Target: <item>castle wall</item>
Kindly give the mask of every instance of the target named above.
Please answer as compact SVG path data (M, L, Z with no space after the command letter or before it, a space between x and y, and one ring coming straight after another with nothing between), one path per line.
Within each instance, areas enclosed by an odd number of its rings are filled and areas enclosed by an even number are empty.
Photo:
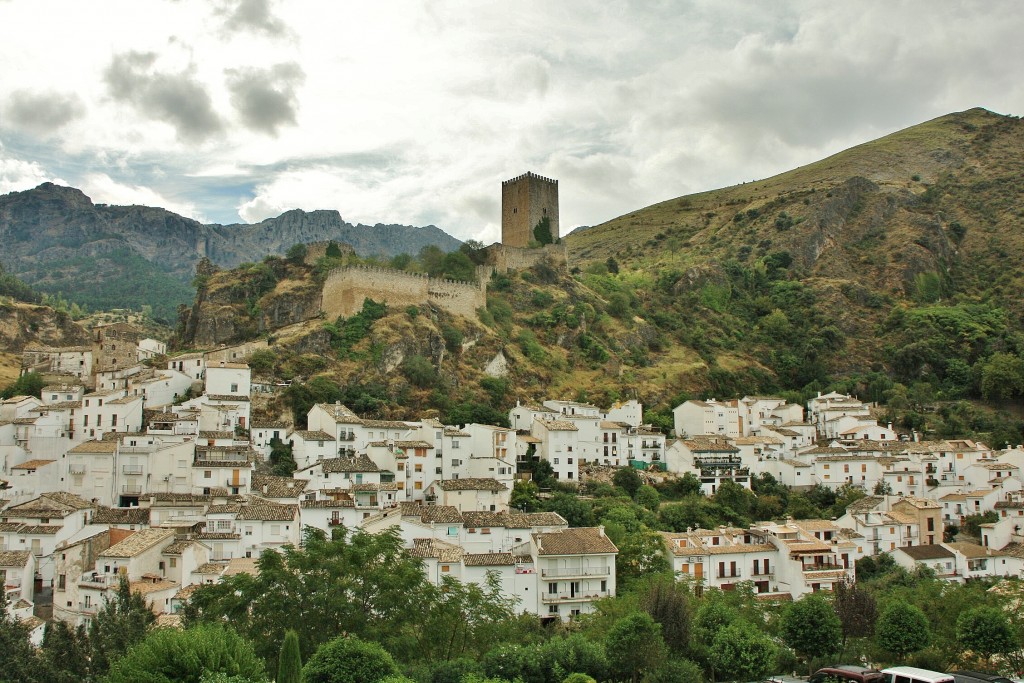
M559 218L558 181L542 177L532 173L527 173L502 183L502 244L515 247L526 247L534 239L533 230L545 215L549 218L552 237L556 240L559 236Z
M486 285L440 279L388 269L355 266L336 269L328 274L324 283L321 307L329 321L341 316L348 317L360 311L366 298L397 308L412 305L433 304L452 313L474 318L476 309L486 304Z
M502 244L494 244L486 248L487 256L487 263L492 266L496 272L506 272L510 270L528 270L546 259L550 259L553 266L557 268L568 269L567 249L564 243L547 245L542 248L523 248L513 247Z

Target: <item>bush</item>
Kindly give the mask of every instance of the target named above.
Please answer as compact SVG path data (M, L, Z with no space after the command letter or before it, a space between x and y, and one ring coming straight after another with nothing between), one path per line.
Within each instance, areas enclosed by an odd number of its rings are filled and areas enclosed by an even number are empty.
M402 373L410 383L419 388L429 388L437 384L439 378L437 372L429 360L421 355L415 355L408 358L402 363L401 368Z
M302 683L377 683L386 677L399 674L398 668L390 654L377 643L364 641L355 636L341 636L322 645L314 654L303 668Z
M204 674L219 673L231 677L237 676L252 681L266 680L263 664L254 652L251 644L232 630L219 625L201 624L186 630L168 629L155 629L124 656L116 661L106 679L107 683L199 683Z

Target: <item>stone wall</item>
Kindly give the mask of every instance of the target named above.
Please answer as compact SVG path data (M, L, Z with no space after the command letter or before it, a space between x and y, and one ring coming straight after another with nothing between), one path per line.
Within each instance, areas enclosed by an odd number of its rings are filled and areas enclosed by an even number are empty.
M567 270L568 266L567 249L564 243L547 245L541 248L523 248L513 247L501 244L494 244L486 248L486 263L494 268L495 272L506 272L510 270L527 270L534 267L546 258L550 260L553 266L560 269Z
M390 307L396 308L413 305L433 304L455 314L470 317L475 316L476 309L486 305L486 279L481 280L481 284L431 278L426 276L388 269L359 266L348 266L331 271L324 282L321 307L329 321L341 316L348 317L360 311L366 298L385 303Z

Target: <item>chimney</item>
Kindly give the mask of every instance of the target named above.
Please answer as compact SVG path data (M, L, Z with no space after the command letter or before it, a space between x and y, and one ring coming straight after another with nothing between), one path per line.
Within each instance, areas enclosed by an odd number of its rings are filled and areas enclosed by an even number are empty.
M541 535L537 535L536 540L538 552L539 552L543 550L542 540L542 536Z
M598 528L599 537L603 538L604 536L605 538L605 528L603 525L599 525Z
M262 492L265 496L268 492L268 486L269 485L265 484L262 487Z

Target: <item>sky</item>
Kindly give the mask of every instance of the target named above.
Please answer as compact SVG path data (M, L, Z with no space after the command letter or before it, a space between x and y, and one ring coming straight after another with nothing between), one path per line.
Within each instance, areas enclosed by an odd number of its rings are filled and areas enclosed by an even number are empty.
M204 222L249 224L294 209L337 209L349 223L434 224L461 239L495 242L500 236L500 182L529 170L559 180L562 234L579 225L594 225L659 201L773 175L892 132L948 113L980 106L1002 114L1024 115L1024 14L1017 0L865 0L860 2L703 0L458 2L437 0L380 0L376 2L296 0L0 0L0 195L50 181L80 188L97 203L157 205Z

